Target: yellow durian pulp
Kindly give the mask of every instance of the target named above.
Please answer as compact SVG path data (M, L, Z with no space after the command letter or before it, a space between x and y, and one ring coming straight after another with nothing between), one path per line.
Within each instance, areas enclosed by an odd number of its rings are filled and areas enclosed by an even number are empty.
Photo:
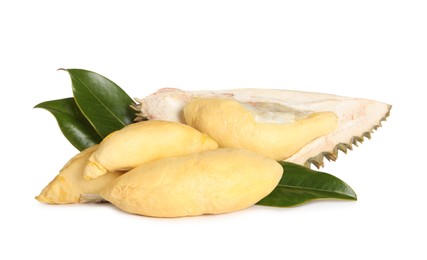
M271 104L260 103L257 108L257 104L250 106L242 104L232 99L210 98L196 98L188 102L185 106L183 110L184 117L187 124L210 136L218 143L220 147L234 147L247 149L261 154L277 160L283 160L293 155L306 144L319 137L326 135L336 129L338 125L338 118L333 112L316 112L312 113L302 112L291 109L286 110L283 106L276 107Z

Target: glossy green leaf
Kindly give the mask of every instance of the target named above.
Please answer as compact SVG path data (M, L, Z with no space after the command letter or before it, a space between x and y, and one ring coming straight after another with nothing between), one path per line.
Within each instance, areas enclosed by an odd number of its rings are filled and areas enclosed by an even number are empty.
M257 203L258 205L282 207L288 207L298 205L314 199L334 199L357 200L357 196L350 186L338 178L332 175L314 170L295 164L287 162L278 162L284 167L284 173L277 187L266 197Z
M81 112L73 98L67 98L63 99L55 100L43 102L35 106L35 108L42 108L47 110L53 114L56 119L61 130L64 135L74 147L81 151L100 142L102 139L94 129L89 122Z
M123 89L110 80L97 73L80 69L66 69L70 76L72 81L73 94L77 104L81 111L101 137L104 138L111 132L118 130L131 123L132 123L135 116L135 112L130 106L134 102Z

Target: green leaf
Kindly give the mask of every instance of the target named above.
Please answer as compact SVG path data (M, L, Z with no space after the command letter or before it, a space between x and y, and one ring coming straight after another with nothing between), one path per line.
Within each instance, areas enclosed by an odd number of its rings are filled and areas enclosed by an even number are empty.
M312 170L308 168L295 164L287 162L278 162L284 167L284 173L277 187L266 197L257 203L258 205L282 207L288 207L298 205L314 199L324 199L328 198L350 200L357 200L357 196L350 186L335 176L325 173Z
M42 108L47 110L53 114L56 119L61 130L64 135L74 147L81 151L100 142L102 140L101 138L81 112L73 98L67 98L63 99L55 100L43 102L35 106L35 108Z
M134 102L123 89L110 80L94 72L80 69L66 69L70 76L72 81L73 94L77 104L81 111L101 137L104 138L110 133L120 129L127 125L132 123L135 116L135 112L130 106Z

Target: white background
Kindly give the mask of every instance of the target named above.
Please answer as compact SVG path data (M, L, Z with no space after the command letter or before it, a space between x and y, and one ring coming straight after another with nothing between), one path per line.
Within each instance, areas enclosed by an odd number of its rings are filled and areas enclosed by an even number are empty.
M421 92L427 86L427 8L424 1L100 1L17 1L0 1L1 159L0 259L96 259L108 257L122 259L291 259L426 259L426 172L425 168L426 126L426 95ZM108 204L94 205L50 206L38 203L33 197L52 179L67 160L77 152L63 137L54 119L47 111L32 109L38 102L71 96L71 85L67 73L55 70L61 67L93 70L112 79L133 97L143 97L162 87L173 87L185 89L278 88L321 92L379 100L394 105L390 118L368 141L347 155L341 154L337 162L327 164L324 170L343 179L355 189L359 198L358 202L320 201L293 208L272 208L256 206L244 211L223 215L173 219L157 219L126 214Z

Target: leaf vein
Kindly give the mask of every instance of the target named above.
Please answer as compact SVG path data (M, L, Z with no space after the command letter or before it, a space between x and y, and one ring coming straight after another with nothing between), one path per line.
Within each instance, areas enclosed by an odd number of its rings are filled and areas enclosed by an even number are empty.
M327 192L334 193L348 197L352 197L353 199L353 196L343 192L341 192L330 190L324 190L315 188L311 188L300 186L295 186L280 184L280 182L277 186L277 187L286 189L303 190L310 191L323 192Z
M122 126L126 126L126 124L119 118L104 104L84 82L80 79L74 76L72 77L76 79L89 91L89 92L99 103L100 104L113 116L116 120L122 124Z
M88 126L92 126L89 122L78 117L76 117L76 115L71 113L65 112L61 110L53 108L44 108L46 109L67 115L84 124Z

